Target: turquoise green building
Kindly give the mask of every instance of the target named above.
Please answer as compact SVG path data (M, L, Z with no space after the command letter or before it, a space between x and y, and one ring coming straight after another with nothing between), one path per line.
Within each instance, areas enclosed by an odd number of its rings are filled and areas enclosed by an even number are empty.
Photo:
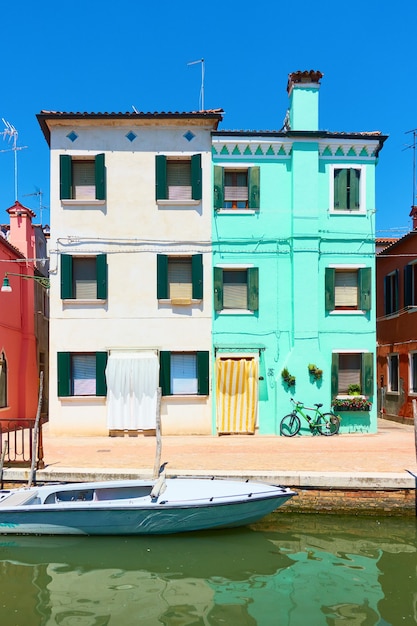
M290 73L287 88L290 105L281 131L212 131L213 174L213 282L214 286L213 337L213 433L280 434L280 420L292 410L291 398L303 402L309 407L321 402L327 412L335 401L341 406L341 432L375 432L377 427L375 365L376 342L375 291L375 173L379 153L386 138L379 132L332 132L319 130L319 107L320 71ZM304 423L301 433L310 433Z

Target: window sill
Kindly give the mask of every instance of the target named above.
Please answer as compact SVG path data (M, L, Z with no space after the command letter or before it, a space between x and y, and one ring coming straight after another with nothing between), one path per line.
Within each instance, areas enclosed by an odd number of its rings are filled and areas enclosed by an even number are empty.
M199 394L173 394L169 395L165 395L161 396L170 400L177 400L182 402L183 401L188 399L193 401L201 399L202 400L208 400L206 399L210 396L207 395Z
M190 199L190 200L168 199L160 199L156 200L157 205L164 206L196 206L200 204L201 204L202 200L196 200Z
M76 395L72 396L57 396L60 401L64 403L81 403L79 402L88 403L95 403L99 402L100 403L105 404L106 400L106 396L93 396Z
M63 299L62 301L64 304L73 305L85 304L92 305L102 306L108 301L105 299Z
M216 312L220 315L253 315L254 311L250 310L240 309L224 309Z
M90 206L104 206L106 202L106 200L89 199L61 199L61 204L64 206L81 206L85 205Z
M353 310L345 309L336 309L329 312L330 315L362 315L366 314L366 311L358 309Z
M197 299L179 298L175 298L173 299L160 299L157 301L161 304L164 304L174 306L191 306L196 304L200 304L202 301L202 299Z
M344 209L339 209L341 210L334 209L330 209L329 212L332 215L357 215L366 216L366 211L362 209L350 209L352 210Z
M216 210L217 214L226 215L253 215L260 211L259 210L259 209L218 209Z

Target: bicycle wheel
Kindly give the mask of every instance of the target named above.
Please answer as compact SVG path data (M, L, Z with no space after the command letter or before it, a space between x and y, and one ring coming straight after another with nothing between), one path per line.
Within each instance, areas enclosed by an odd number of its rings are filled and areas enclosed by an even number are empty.
M292 437L296 435L299 431L301 427L301 423L299 417L294 413L286 415L281 421L280 426L280 434L288 437Z
M340 420L338 416L332 413L325 413L317 417L317 423L316 421L318 431L322 435L329 436L337 434L339 430L340 424Z

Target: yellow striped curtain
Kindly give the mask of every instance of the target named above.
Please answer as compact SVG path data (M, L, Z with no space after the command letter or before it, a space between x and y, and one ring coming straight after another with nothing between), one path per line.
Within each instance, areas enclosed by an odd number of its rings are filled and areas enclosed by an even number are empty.
M257 403L258 362L254 359L224 359L218 358L216 363L217 379L217 429L219 433L230 433L253 434L255 430Z

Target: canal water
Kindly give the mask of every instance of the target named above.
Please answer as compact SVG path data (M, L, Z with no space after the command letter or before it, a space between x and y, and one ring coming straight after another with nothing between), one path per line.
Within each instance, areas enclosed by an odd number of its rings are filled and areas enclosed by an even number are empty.
M251 528L162 537L109 538L103 537L0 537L0 626L343 626L392 626L417 624L417 530L415 518L387 518L278 514Z

